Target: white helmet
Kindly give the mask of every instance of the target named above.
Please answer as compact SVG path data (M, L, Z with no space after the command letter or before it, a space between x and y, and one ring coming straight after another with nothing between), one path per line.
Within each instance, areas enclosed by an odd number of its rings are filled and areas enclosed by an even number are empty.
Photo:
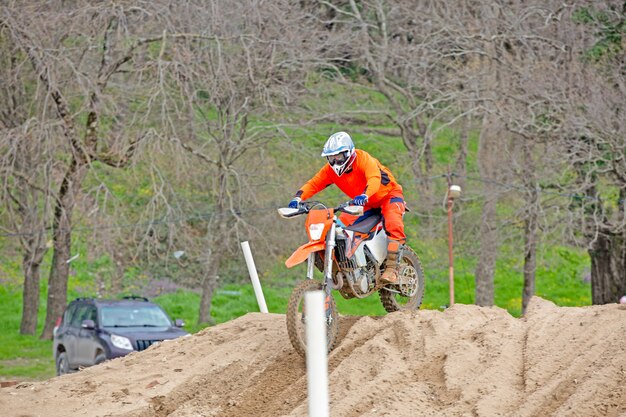
M355 148L351 138L346 132L337 132L330 136L324 146L321 156L326 157L330 166L338 176L341 176L344 172L350 168L356 157Z

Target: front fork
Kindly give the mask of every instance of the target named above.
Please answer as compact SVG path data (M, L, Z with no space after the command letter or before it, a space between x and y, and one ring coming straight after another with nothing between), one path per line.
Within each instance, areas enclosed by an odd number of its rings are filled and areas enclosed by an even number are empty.
M333 254L336 244L335 242L336 232L334 227L331 227L326 237L326 245L324 259L324 282L327 283L332 282L332 268ZM316 255L315 251L308 254L307 265L307 273L306 275L307 279L314 279L315 254Z
M336 232L334 224L333 224L328 232L326 237L326 241L324 273L324 280L326 284L326 287L330 287L332 283L332 266L334 249L336 245L335 239L336 237ZM331 289L328 289L329 294Z
M324 293L324 304L326 320L329 324L332 319L331 302L330 304L332 284L333 283L332 272L333 255L336 244L335 240L336 234L335 225L333 224L327 234L326 238L326 242L324 274L324 283L323 287Z
M324 282L323 286L325 305L325 312L327 321L331 320L331 316L332 312L330 306L330 302L332 282L332 270L333 254L336 243L335 244L336 231L333 224L326 236L326 245L324 259ZM308 254L307 267L307 279L313 279L314 277L315 251Z
M311 252L308 256L307 265L307 276L306 274L307 279L311 280L313 279L315 259L316 254L315 252Z

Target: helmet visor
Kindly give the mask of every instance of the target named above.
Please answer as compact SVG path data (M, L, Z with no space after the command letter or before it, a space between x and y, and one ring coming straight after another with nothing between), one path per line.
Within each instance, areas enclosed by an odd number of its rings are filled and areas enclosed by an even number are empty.
M340 165L344 164L347 160L349 156L349 151L345 151L334 155L330 155L326 157L328 161L331 166Z

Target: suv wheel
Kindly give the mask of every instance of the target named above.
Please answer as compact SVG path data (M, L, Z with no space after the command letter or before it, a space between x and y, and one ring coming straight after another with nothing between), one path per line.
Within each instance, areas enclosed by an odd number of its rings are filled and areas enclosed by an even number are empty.
M67 356L66 352L61 352L58 356L56 362L56 367L57 375L62 375L70 373L70 369L68 359L67 361Z
M95 358L94 364L96 365L101 363L105 361L106 361L106 357L104 353L99 351Z

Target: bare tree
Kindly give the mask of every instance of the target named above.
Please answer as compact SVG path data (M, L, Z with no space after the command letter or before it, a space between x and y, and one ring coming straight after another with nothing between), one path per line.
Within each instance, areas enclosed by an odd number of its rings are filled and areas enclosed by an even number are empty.
M591 260L592 300L594 304L601 304L615 302L626 292L626 218L625 214L626 188L626 144L624 140L626 136L626 128L620 108L626 96L626 87L621 76L604 81L591 69L582 69L577 78L581 85L569 104L566 122L571 128L563 143L568 150L566 154L576 175L580 197L571 206L580 208L582 221L572 225L580 228L584 234Z
M476 303L492 306L494 297L493 284L497 252L498 226L496 212L499 190L493 182L501 176L501 167L509 164L505 150L511 136L507 128L512 111L508 110L516 100L514 88L518 77L528 77L528 66L524 66L525 55L530 55L541 40L533 26L542 27L541 22L550 11L535 4L520 2L461 2L455 6L440 2L388 2L380 0L364 2L324 2L326 13L320 14L331 38L336 37L328 56L334 52L339 74L352 69L357 76L338 78L344 82L356 81L382 94L389 106L381 112L399 128L400 134L413 162L413 172L418 179L427 177L433 166L431 147L439 131L446 126L457 126L472 114L482 118L478 165L485 185L480 237L481 249L476 270ZM459 142L459 161L463 161L464 141Z
M566 223L573 241L579 240L582 232L591 259L592 271L592 299L594 303L615 302L626 290L626 279L624 235L624 212L623 195L626 166L624 160L624 119L621 109L625 96L623 47L618 41L623 35L623 4L612 2L600 5L591 1L570 5L554 2L535 6L526 13L516 13L527 17L519 20L521 29L510 49L514 50L516 58L507 73L515 75L503 95L508 96L507 105L498 109L510 130L521 133L525 141L544 141L552 158L537 167L555 188L578 192L579 196L567 208L573 211ZM575 181L564 181L553 173L549 165L557 166L564 172L571 172ZM527 226L532 230L533 216L530 211ZM532 181L525 185L530 189L534 189ZM531 198L529 208L534 204L535 198Z
M271 161L265 151L277 135L284 137L285 114L312 123L322 120L356 124L366 131L372 123L387 126L373 130L401 138L410 156L411 169L418 183L427 184L434 164L433 146L447 127L460 130L457 159L460 168L466 164L470 123L481 120L478 166L484 186L478 265L476 271L476 303L493 305L495 264L503 223L514 224L514 238L525 239L523 308L534 291L536 252L544 223L572 231L568 238L588 247L592 262L594 302L608 302L626 290L624 274L624 116L623 45L612 40L622 35L618 2L565 4L555 1L463 1L455 4L433 1L303 1L297 6L285 0L259 5L257 1L146 1L86 2L4 3L0 8L0 38L3 64L0 147L2 151L3 196L13 223L6 231L22 235L26 293L32 306L38 268L46 247L47 233L27 233L52 228L53 255L45 336L49 338L54 321L65 304L74 225L96 212L108 220L103 200L91 194L95 190L109 196L106 174L117 168L133 169L148 197L132 208L120 201L115 216L125 216L144 227L133 227L135 262L188 270L188 283L203 288L199 322L209 322L213 294L243 236L263 236L265 231L245 209L263 202L270 203L279 192L263 181L264 175L274 175L276 189L285 181L258 161ZM341 96L300 109L298 99L319 79L368 93L358 97L359 111L349 112ZM559 211L546 218L546 203L540 192L542 185L561 190L575 188L584 199L575 200L570 214ZM523 200L514 199L515 214L504 222L498 216L502 192L494 181L508 178L527 191ZM121 275L124 254L115 247L131 240L131 232L93 233L104 241L97 250L115 253ZM170 255L177 246L186 248L188 258L175 259Z
M27 97L28 83L23 80L33 76L24 60L16 51L16 46L7 35L6 27L0 26L0 56L2 60L0 67L0 147L2 155L0 166L3 180L0 194L10 216L11 228L5 231L18 236L23 251L22 266L24 275L23 294L23 304L20 333L25 334L36 334L40 292L40 267L47 250L47 232L46 227L50 205L50 186L52 166L51 152L45 140L38 142L37 137L45 138L51 134L54 128L42 125L41 120L32 117L32 104L37 102Z
M11 136L2 136L8 141L4 143L8 146L4 155L2 166L10 171L13 177L6 182L2 193L13 222L12 233L18 236L23 251L22 260L22 266L24 275L23 294L23 303L20 333L25 334L35 334L37 327L37 321L39 305L40 268L48 248L47 243L46 218L50 208L49 193L46 182L49 178L49 171L50 165L45 163L46 156L39 143L30 140L34 132L24 126L11 128L3 132ZM42 169L33 170L36 165ZM20 133L21 129L28 130Z
M203 251L202 294L198 322L210 322L211 299L218 284L218 274L228 253L239 251L240 237L254 227L241 213L259 201L251 181L259 174L260 151L276 133L273 111L295 103L296 92L303 87L303 69L309 59L306 52L313 53L315 46L307 46L307 33L302 27L302 18L297 10L278 4L258 9L253 2L232 3L227 6L215 1L202 20L208 23L211 39L188 45L194 70L186 74L185 82L190 93L189 105L193 134L179 144L206 163L210 179L203 188L212 203L206 229L205 247ZM261 117L270 122L266 127L251 122Z
M494 279L498 247L498 234L497 211L499 191L494 181L501 176L504 156L509 137L504 121L498 116L498 108L504 105L505 101L500 95L508 81L508 76L499 63L505 61L506 41L495 35L504 31L507 23L506 14L503 7L497 2L480 2L476 4L467 4L466 23L469 32L463 35L463 39L478 39L471 43L475 52L470 55L472 64L468 64L464 71L469 71L472 75L468 78L480 84L478 99L481 99L482 106L488 110L483 114L479 140L478 161L479 172L484 184L484 197L480 222L480 249L475 272L475 304L485 306L494 305ZM480 23L475 20L477 15ZM492 24L485 25L488 21Z
M4 107L0 112L1 124L0 147L3 157L0 164L1 170L5 173L10 173L2 183L2 198L11 216L12 228L6 231L18 236L23 250L22 265L24 276L22 314L20 334L35 334L37 327L37 314L39 310L39 295L40 267L47 249L46 213L49 209L48 188L46 181L50 179L50 164L45 164L46 142L38 142L31 139L37 134L36 122L28 119L26 104L23 99L21 85L11 84L6 81L12 79L9 71L16 71L16 56L10 53L1 55L10 59L1 66L8 71L2 75L2 97L0 101Z
M153 69L149 63L152 58L148 45L164 40L163 29L167 24L158 20L163 10L161 4L144 4L140 7L126 7L125 2L93 6L89 3L48 2L44 4L22 5L7 5L2 8L2 25L11 39L28 58L42 90L46 93L45 102L50 104L42 109L50 119L49 110L54 111L66 141L64 163L57 188L52 222L53 234L53 256L49 279L48 308L42 338L50 337L56 319L64 309L66 302L74 207L81 194L83 182L94 163L120 168L127 165L141 139L146 137L150 120L127 103L132 103L133 92L143 92L146 83L159 81L149 75Z
M623 105L626 100L626 87L624 51L624 5L619 2L609 2L605 4L591 4L571 9L571 20L577 26L563 34L578 54L572 56L569 68L568 85L576 85L576 89L568 89L564 118L564 144L567 150L566 154L576 173L581 193L586 197L580 202L585 218L581 226L587 241L588 251L591 259L592 299L594 305L615 302L626 293L626 124Z
M497 150L502 149L501 143L503 130L502 121L488 114L483 120L481 132L478 156L479 170L485 186L484 191L485 197L482 207L480 226L480 250L475 275L475 304L483 306L491 306L494 302L494 278L498 244L498 236L496 216L496 211L498 199L498 188L493 181L498 175L498 169L500 154Z
M439 6L434 2L416 3L412 1L390 2L382 0L356 2L352 1L322 2L324 9L318 10L323 27L328 29L324 39L328 39L329 47L324 50L325 64L334 70L336 80L349 85L357 85L380 94L384 99L384 105L362 110L371 119L373 113L383 116L385 121L391 122L398 130L393 133L400 136L411 158L411 168L424 193L422 197L426 200L431 200L429 178L434 164L432 151L433 141L441 130L477 110L477 101L473 105L466 102L470 96L463 94L466 73L459 71L462 63L472 52L467 50L465 41L457 35L456 17L452 8Z

